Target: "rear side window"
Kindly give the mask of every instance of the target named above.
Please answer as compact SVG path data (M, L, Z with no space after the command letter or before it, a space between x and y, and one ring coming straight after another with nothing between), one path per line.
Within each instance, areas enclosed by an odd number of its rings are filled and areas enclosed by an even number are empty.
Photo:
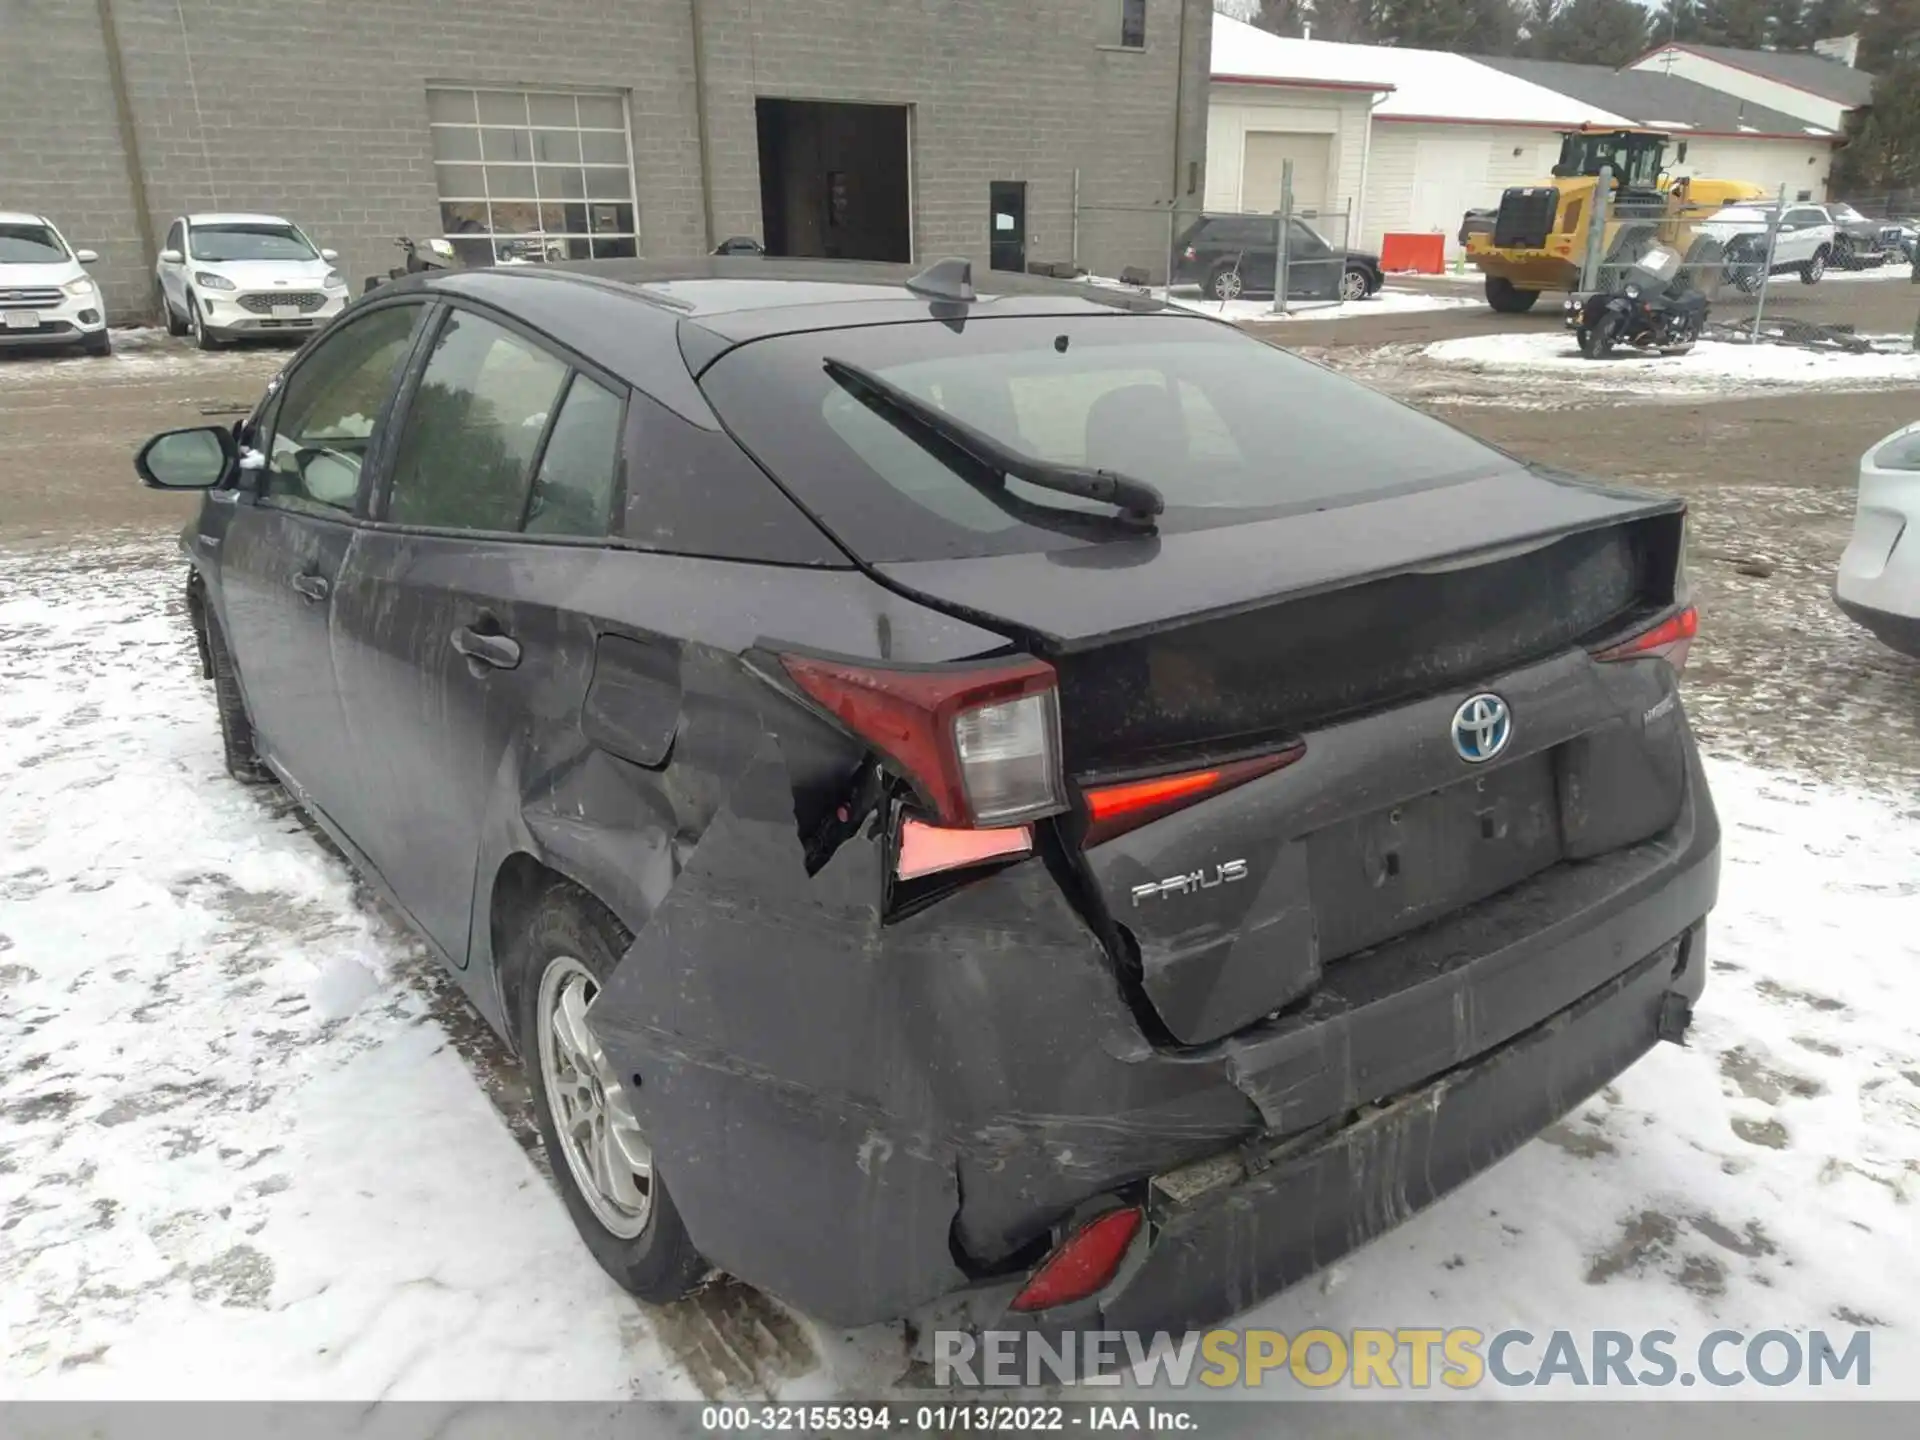
M492 531L520 531L528 503L533 462L568 370L562 361L509 331L473 313L451 310L434 340L432 353L408 409L396 456L386 519L401 524Z
M623 399L582 375L576 375L568 388L541 459L532 490L525 529L532 534L592 537L607 533L619 454Z
M1119 472L1154 484L1166 498L1161 533L1206 529L1474 478L1511 464L1501 453L1409 407L1227 327L1172 314L975 320L958 329L934 322L780 336L738 347L709 368L700 384L722 419L755 458L857 555L874 562L1067 549L1103 542L1103 534L1069 533L1016 516L950 459L931 451L825 371L827 356L855 364L1016 449L1046 460ZM1049 510L1111 516L1109 507L1009 479L1008 497Z

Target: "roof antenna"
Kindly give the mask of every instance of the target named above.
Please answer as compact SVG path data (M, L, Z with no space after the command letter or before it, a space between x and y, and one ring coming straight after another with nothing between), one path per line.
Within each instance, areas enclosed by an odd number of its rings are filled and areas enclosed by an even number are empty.
M936 261L904 283L908 291L931 299L969 303L978 300L971 276L971 261L961 257L948 257Z

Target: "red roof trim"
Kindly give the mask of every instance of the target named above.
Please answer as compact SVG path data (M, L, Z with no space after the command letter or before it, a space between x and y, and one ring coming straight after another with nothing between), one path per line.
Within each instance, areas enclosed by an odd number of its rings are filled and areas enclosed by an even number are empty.
M1396 88L1393 84L1382 82L1361 82L1306 78L1250 76L1214 74L1211 78L1214 83L1237 84L1366 92L1393 92Z
M1479 119L1466 117L1387 115L1375 114L1374 121L1382 123L1409 123L1474 126L1504 126L1526 128L1541 128L1560 132L1579 128L1583 124L1601 124L1596 121L1544 121L1509 119Z

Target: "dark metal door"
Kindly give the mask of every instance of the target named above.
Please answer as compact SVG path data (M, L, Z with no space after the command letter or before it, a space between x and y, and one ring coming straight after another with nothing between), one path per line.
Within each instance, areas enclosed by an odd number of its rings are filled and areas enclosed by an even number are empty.
M1026 268L1026 181L997 181L990 184L990 249L991 267L995 270L1024 272Z

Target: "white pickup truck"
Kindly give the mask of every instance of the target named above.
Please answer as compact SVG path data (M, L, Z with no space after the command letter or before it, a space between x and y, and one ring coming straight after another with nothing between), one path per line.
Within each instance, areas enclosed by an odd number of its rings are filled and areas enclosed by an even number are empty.
M1782 212L1774 246L1771 274L1797 273L1804 284L1815 284L1822 278L1834 256L1836 224L1825 206L1798 203ZM1745 205L1725 207L1697 224L1695 229L1718 240L1724 249L1727 278L1746 291L1758 290L1765 263L1769 228L1775 211L1773 206Z

